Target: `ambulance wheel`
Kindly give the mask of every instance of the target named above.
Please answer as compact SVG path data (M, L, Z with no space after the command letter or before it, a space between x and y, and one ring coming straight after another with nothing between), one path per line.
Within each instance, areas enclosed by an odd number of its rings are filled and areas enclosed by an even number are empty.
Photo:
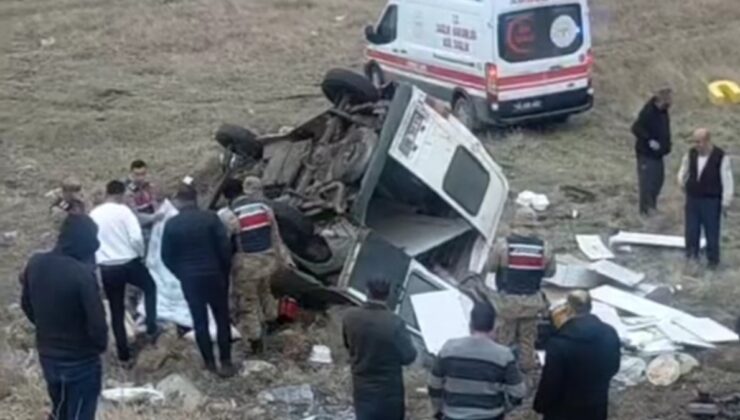
M368 68L366 73L371 82L376 89L380 89L384 86L385 82L385 78L381 69L377 64L371 64Z
M215 138L218 143L227 150L232 152L240 156L258 160L262 159L263 153L263 144L257 140L258 135L246 128L237 125L229 124L223 124L216 132Z
M481 124L476 114L474 105L470 99L465 94L459 94L454 98L452 105L452 111L456 118L472 132L477 132L482 128Z
M322 90L324 94L333 104L338 105L344 101L350 104L354 105L374 102L378 101L380 96L378 90L366 76L345 69L337 68L331 70L326 74L322 83Z

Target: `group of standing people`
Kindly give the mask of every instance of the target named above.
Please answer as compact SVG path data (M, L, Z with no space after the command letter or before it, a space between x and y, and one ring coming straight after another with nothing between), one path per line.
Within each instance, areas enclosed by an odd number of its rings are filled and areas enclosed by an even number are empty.
M721 219L731 204L734 193L734 183L730 158L724 150L712 143L710 130L701 127L693 132L693 145L683 157L677 177L678 183L685 195L685 228L686 258L697 262L700 256L702 231L706 240L706 256L709 268L716 268L720 262ZM635 145L639 190L639 210L642 215L648 216L657 211L658 198L663 187L665 174L664 160L672 152L672 141L669 111L673 102L673 94L670 88L662 88L644 105L632 127L632 131L636 139Z
M536 217L525 209L519 209L512 222L509 235L495 243L487 270L496 274L496 291L488 287L480 275L471 276L461 287L475 301L470 316L470 336L448 341L436 355L429 378L428 389L435 418L442 420L503 420L510 411L521 404L527 395L526 379L540 369L535 349L539 319L549 316L556 331L546 340L544 365L532 407L547 420L606 420L608 416L608 397L610 381L620 368L621 344L615 330L591 314L591 301L588 292L578 290L570 294L565 302L551 309L541 290L542 278L554 274L555 266L549 246L538 234ZM343 326L344 340L350 354L353 375L355 412L358 420L403 420L405 413L402 367L413 363L417 355L412 340L402 319L390 311L386 305L390 292L390 284L381 278L368 281L368 300L363 307L352 309L345 315Z
M106 185L104 198L97 200L91 211L85 199L80 182L73 178L64 179L60 190L55 192L50 209L58 235L56 245L49 251L32 255L21 275L22 308L36 329L36 338L42 369L53 407L50 417L56 420L93 420L102 384L101 356L108 347L108 316L115 341L117 358L123 367L130 368L135 360L126 330L127 302L134 291L143 295L145 314L145 344L155 345L161 330L157 322L157 288L146 264L147 244L154 224L164 220L164 213L158 211L163 198L148 179L148 167L143 161L134 161L126 181L113 180ZM268 324L277 319L277 304L270 290L269 280L279 265L278 258L289 258L279 239L276 220L257 178L247 177L243 183L231 179L226 194L229 204L218 213L198 208L196 188L182 183L173 199L179 213L165 222L162 239L161 260L179 281L191 314L197 344L207 369L223 377L235 375L231 352L231 323L233 318L254 352L261 351ZM217 366L209 329L209 309L216 323L219 362ZM100 297L100 283L108 304L108 315Z

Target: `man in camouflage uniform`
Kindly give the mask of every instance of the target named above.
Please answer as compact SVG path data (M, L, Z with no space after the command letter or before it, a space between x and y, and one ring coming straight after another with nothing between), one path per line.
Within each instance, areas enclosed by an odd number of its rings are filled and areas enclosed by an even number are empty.
M288 257L279 235L277 223L273 212L264 197L261 180L253 176L248 176L243 183L243 194L232 200L229 207L232 212L220 212L221 217L235 236L236 250L232 264L232 312L242 335L249 341L253 352L257 353L262 351L263 344L262 340L266 332L266 324L277 319L277 302L271 291L271 279L279 269L281 258L288 262Z
M535 350L535 342L537 338L537 322L541 315L548 310L547 303L541 290L542 278L553 276L556 266L548 246L536 233L536 216L530 208L519 208L510 227L511 233L508 237L501 239L495 244L489 264L489 269L496 273L496 293L491 293L490 297L497 313L495 340L504 345L511 346L518 350L519 362L522 370L529 371L537 369L538 365Z
M83 195L80 181L77 178L69 177L62 182L61 188L52 192L52 202L50 206L51 217L56 227L60 227L63 221L68 214L85 214L87 210Z

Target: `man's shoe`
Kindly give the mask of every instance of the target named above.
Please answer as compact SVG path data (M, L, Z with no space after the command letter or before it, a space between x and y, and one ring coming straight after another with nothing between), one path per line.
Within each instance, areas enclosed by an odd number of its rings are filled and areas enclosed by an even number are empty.
M210 372L216 374L218 374L218 369L215 363L216 362L205 362L205 369Z
M161 328L157 328L155 332L146 334L146 342L148 345L155 346L159 338L162 334L163 333L163 329Z
M237 370L235 366L234 366L232 362L228 361L229 362L222 362L221 367L222 368L218 371L218 375L222 378L227 379L235 376L237 372Z

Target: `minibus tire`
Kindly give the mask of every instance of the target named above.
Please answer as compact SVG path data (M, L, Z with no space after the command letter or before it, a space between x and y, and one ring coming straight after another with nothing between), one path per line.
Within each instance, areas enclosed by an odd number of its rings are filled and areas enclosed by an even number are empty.
M380 95L378 90L366 76L346 69L337 68L329 71L324 78L321 86L325 96L334 104L338 105L344 97L349 103L354 105L375 102L379 101Z
M218 143L226 149L231 151L241 156L251 158L255 160L260 160L263 156L263 144L257 140L257 134L246 128L237 125L229 124L224 124L219 127L214 137Z

